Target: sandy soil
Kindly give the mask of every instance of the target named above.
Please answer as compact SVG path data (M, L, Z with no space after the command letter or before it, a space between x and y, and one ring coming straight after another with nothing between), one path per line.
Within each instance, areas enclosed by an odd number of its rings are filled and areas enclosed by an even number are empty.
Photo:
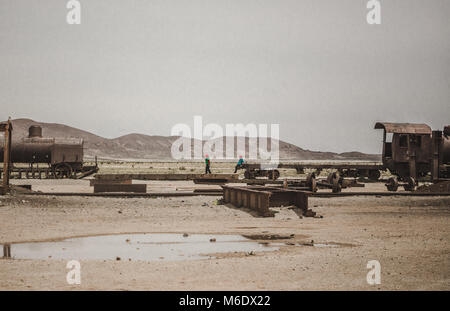
M450 198L428 197L374 197L310 198L310 207L324 218L299 218L291 209L281 208L274 218L258 218L247 210L214 204L218 197L158 198L123 198L35 196L0 196L0 244L8 242L36 241L86 235L138 232L142 233L161 232L221 234L272 234L295 235L289 242L340 243L339 248L285 245L278 251L249 254L224 254L216 258L199 260L146 262L132 261L81 261L82 285L67 285L66 280L66 260L38 260L0 259L0 290L237 290L354 290L416 290L423 289L450 290ZM381 285L368 285L366 281L367 262L374 259L381 263ZM86 185L70 185L70 181L64 187L85 187ZM32 181L37 184L52 181Z

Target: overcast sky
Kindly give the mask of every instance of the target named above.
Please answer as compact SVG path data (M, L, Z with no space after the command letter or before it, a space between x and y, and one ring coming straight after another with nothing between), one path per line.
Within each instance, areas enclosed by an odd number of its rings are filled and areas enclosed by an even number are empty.
M375 121L410 122L424 122L438 130L450 122L450 0L408 0L382 1L382 25L367 25L365 0L82 0L81 25L67 25L66 20L66 0L0 0L0 118L29 118L39 121L61 123L80 128L110 138L134 132L152 135L170 135L171 127L177 123L193 124L193 115L202 115L204 123L256 123L279 123L281 139L307 149L339 152L355 150L380 154L382 133L373 129Z

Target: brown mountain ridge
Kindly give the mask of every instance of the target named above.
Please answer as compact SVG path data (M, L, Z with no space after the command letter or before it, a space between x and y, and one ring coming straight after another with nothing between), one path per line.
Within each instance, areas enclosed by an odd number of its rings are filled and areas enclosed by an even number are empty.
M13 119L13 141L27 136L29 126L34 125L38 125L42 127L43 137L74 138L82 138L84 141L85 154L86 158L92 158L96 156L100 159L145 160L172 160L171 151L172 143L180 137L172 136L154 136L135 133L129 134L112 139L104 138L89 132L62 124L40 122L29 119ZM297 161L304 160L347 160L380 161L380 155L366 154L357 151L340 153L314 151L306 150L294 145L280 140L279 143L279 153L280 159ZM248 151L249 139L245 138L245 143L246 149ZM241 149L235 152L236 157L243 153ZM242 136L235 140L235 146L237 139L244 139ZM224 136L224 149L226 145Z

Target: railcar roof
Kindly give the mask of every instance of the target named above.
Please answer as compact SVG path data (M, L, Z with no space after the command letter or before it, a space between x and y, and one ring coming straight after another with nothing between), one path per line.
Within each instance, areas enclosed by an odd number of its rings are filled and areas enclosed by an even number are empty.
M383 129L388 133L414 134L431 134L432 132L431 128L426 124L406 123L399 123L381 122L377 122L374 128L377 129Z

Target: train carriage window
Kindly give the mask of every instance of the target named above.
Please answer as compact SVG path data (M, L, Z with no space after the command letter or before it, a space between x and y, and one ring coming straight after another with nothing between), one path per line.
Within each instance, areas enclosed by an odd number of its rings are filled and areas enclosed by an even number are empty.
M416 139L416 145L417 147L421 147L422 145L422 136L417 136Z
M408 147L408 142L407 140L408 136L406 135L400 135L399 140L399 147L406 148Z

